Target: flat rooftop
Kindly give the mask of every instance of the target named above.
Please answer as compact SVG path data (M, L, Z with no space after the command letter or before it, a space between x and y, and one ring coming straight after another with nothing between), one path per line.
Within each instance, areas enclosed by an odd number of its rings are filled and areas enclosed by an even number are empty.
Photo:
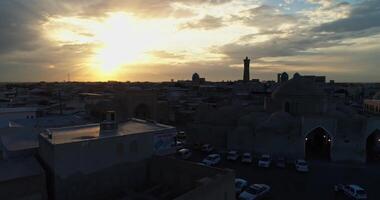
M100 135L100 124L92 124L77 126L72 126L68 127L47 129L47 131L41 134L45 138L53 144L61 144L68 143L85 141L94 140L105 138L122 136L136 134L153 132L165 130L175 129L174 127L162 124L136 119L130 119L129 121L120 123L119 122L117 130L113 133L106 134ZM51 133L52 137L48 137Z
M0 161L0 182L3 182L20 178L22 178L41 175L44 173L42 168L36 159L32 157L28 157L30 158L25 158L14 160L4 160Z
M40 129L30 128L21 127L17 127L15 128L0 128L0 142L7 151L17 151L29 149L33 149L38 147L38 136L41 130Z
M20 119L10 120L8 124L12 127L32 127L49 128L68 127L66 126L82 125L88 123L86 120L81 117L77 115L57 115L53 116L49 116L30 119Z
M0 108L0 114L12 113L27 112L37 112L38 110L38 108L36 107L15 107L13 108Z

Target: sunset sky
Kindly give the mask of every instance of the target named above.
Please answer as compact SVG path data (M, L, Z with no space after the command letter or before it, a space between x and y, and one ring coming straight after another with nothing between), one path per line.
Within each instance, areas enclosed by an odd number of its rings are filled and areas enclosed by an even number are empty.
M196 72L211 81L242 79L243 60L245 56L252 57L252 77L267 80L274 80L278 72L325 75L330 79L347 82L380 82L380 0L195 0L30 0L0 0L0 81L64 81L70 73L71 80L82 81L104 81L108 80L131 81L167 81L171 79L190 79L192 74Z

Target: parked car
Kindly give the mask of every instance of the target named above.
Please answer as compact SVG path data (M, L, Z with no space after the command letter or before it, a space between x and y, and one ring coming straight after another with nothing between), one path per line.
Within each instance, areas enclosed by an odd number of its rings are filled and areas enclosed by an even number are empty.
M209 144L205 144L203 145L202 146L202 151L205 152L209 153L210 152L214 150L213 146Z
M176 146L177 150L185 148L184 147L184 146L183 142L179 141L176 141Z
M214 166L218 164L221 160L221 156L218 154L212 154L208 155L205 159L203 159L202 163L203 163L208 166Z
M242 163L252 163L252 157L251 153L244 153L242 157Z
M301 159L295 161L295 167L297 171L302 172L308 172L309 170L309 168L307 162L304 160L299 160Z
M250 186L240 194L238 199L241 200L255 200L263 197L269 193L270 189L271 188L267 185L263 184L255 184Z
M248 182L245 180L240 178L236 178L235 181L235 191L236 195L238 195L248 186Z
M334 191L337 192L343 192L343 194L352 199L359 200L367 199L367 195L364 189L361 187L357 185L352 184L348 185L339 184L334 186Z
M236 161L239 157L239 153L236 151L229 151L227 154L227 160Z
M263 155L262 155L258 162L258 166L264 168L269 168L271 163L271 159L270 155L265 154Z
M182 159L184 159L185 160L190 158L192 154L190 150L185 148L178 150L178 153L181 158Z
M283 157L279 157L276 161L276 166L279 168L285 168L286 166L285 159Z

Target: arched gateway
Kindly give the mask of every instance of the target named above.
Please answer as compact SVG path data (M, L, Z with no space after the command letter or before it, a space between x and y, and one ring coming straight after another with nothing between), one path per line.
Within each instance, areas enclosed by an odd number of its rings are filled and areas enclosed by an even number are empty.
M332 139L329 133L324 129L320 127L313 130L306 135L305 140L305 158L308 160L330 160L331 156L331 147Z
M367 162L380 162L380 130L375 130L372 134L368 136L366 143L366 154Z

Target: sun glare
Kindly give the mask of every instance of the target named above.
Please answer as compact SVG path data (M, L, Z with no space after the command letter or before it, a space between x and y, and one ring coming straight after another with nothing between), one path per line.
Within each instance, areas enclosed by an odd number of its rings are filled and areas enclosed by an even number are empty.
M146 32L142 26L135 20L132 17L122 13L117 13L110 16L102 25L100 30L95 34L101 46L96 50L96 54L94 56L94 65L100 68L102 73L114 73L124 65L132 63L138 62L144 59L144 54L149 48L149 41L146 37Z
M70 17L62 17L52 18L46 23L42 25L47 38L55 42L59 46L82 45L85 52L80 52L87 72L97 80L116 79L123 73L130 71L139 71L132 67L157 64L161 65L166 64L179 63L197 60L212 60L219 59L220 55L211 54L206 51L213 45L231 42L241 32L237 32L234 26L224 29L225 34L218 34L217 30L212 31L212 34L204 34L204 30L183 29L177 28L183 23L188 22L182 19L164 18L140 18L125 12L109 12L106 17L96 18ZM248 32L252 29L244 29L244 32ZM157 52L163 52L163 54L157 54Z
M162 47L164 42L169 34L162 33L165 31L171 31L167 29L160 29L160 26L167 26L168 22L159 22L146 20L142 21L128 14L122 13L110 13L108 17L102 20L89 20L78 18L63 18L53 19L48 23L44 27L49 38L57 41L60 45L75 44L82 44L86 43L94 45L93 52L88 62L95 71L100 75L111 75L115 74L125 66L129 64L135 64L147 62L151 59L149 52Z

